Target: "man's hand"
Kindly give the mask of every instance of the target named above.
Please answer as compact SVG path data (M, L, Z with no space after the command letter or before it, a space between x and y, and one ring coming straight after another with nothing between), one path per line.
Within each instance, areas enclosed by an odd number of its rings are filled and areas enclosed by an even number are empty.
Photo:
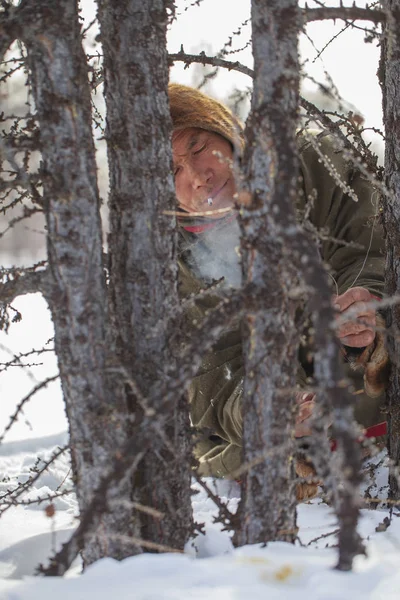
M341 324L338 330L338 336L342 344L351 347L362 348L367 346L373 342L375 338L376 316L375 309L366 305L374 299L372 295L367 289L360 287L355 287L350 289L343 294L334 297L334 307L341 313L345 313L350 309L353 314L348 320Z
M318 491L318 487L319 483L316 476L316 472L311 461L304 456L296 456L295 465L296 475L303 480L296 485L296 491L297 501L301 502L315 497ZM294 434L296 438L300 438L312 435L311 426L311 421L315 404L315 393L302 391L296 393L297 412L296 417Z
M298 405L298 410L296 416L295 429L294 434L296 438L299 438L311 435L311 417L312 417L315 404L315 394L306 392L298 392L296 395L296 402Z

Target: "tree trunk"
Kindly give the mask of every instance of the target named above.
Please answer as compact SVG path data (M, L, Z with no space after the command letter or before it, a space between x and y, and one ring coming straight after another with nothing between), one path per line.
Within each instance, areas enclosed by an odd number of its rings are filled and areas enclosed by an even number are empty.
M174 369L174 342L167 335L167 322L178 308L175 219L164 214L165 209L174 210L175 201L170 142L171 124L167 94L168 70L166 47L167 3L162 0L120 0L117 4L98 0L104 61L107 120L106 134L110 172L110 234L109 238L111 306L117 361L123 368L121 381L125 381L125 394L133 422L131 435L136 436L141 420L148 427L147 436L154 436L153 447L147 453L134 479L133 499L137 502L166 513L161 521L149 513L136 514L141 539L180 549L184 546L191 528L190 473L191 456L187 441L189 424L187 403L182 400L163 409L169 411L166 429L157 422L162 401L160 390L168 377L167 368Z
M358 486L360 482L360 454L353 425L353 411L351 398L341 385L343 374L340 364L339 345L332 327L334 316L331 300L331 290L316 247L297 224L294 209L296 202L298 165L295 138L297 118L299 75L297 40L299 28L299 10L296 0L253 0L252 8L255 78L251 112L247 129L247 178L252 195L252 206L242 209L243 253L249 293L247 298L244 349L246 373L243 407L244 431L244 464L249 466L244 479L242 500L239 508L240 528L237 538L239 543L253 543L279 539L292 541L296 535L295 502L292 476L294 393L296 382L298 337L294 315L297 304L296 299L308 293L308 306L313 320L315 344L315 376L319 416L315 421L311 458L316 463L318 473L328 479L340 525L338 569L351 569L353 557L363 550L357 533L358 507ZM342 494L337 493L338 476L331 471L327 431L332 408L334 417L334 434L338 442L341 472L344 483Z
M70 430L70 439L74 477L81 515L85 512L114 453L124 441L124 421L120 419L125 407L118 405L109 390L106 379L106 333L107 311L105 278L102 261L102 240L94 145L92 140L90 98L86 60L82 47L76 0L33 0L30 20L25 22L22 37L28 51L28 64L31 72L33 95L39 119L43 162L42 171L47 228L47 241L50 278L48 299L55 330L55 344ZM131 509L122 504L118 509L103 515L101 527L85 544L85 562L89 563L103 556L122 558L131 553L132 543L123 544L113 538L117 534L125 534L131 530ZM114 492L114 498L129 501L130 487L125 480Z
M252 33L255 74L251 111L246 130L246 176L252 195L252 205L242 211L243 259L247 285L249 291L244 322L244 351L246 375L243 400L244 442L244 465L248 465L243 481L242 498L239 509L240 527L237 538L239 544L284 540L293 541L296 536L296 515L293 476L293 457L294 393L296 382L295 366L299 339L294 318L297 304L291 297L291 292L298 284L297 271L288 254L288 228L295 225L295 205L298 165L295 137L299 97L299 67L297 47L300 18L297 0L252 0Z
M400 85L400 0L387 0L382 4L387 16L383 40L380 69L379 73L383 97L383 117L385 129L385 164L386 184L391 193L390 197L384 197L383 221L386 233L386 245L385 292L389 297L398 296L400 292L400 109L399 105ZM387 310L387 324L390 334L387 341L389 353L392 360L391 376L387 391L388 419L388 450L392 463L389 479L391 499L400 501L400 488L398 471L400 463L400 370L399 366L400 346L400 306L397 302Z

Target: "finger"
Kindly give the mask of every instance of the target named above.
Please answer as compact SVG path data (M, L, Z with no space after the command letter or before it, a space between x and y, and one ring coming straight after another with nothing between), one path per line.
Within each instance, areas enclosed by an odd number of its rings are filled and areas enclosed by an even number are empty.
M307 401L313 400L315 398L315 394L311 392L297 392L296 395L296 399L295 397L296 404L301 404Z
M375 317L376 312L375 309L370 307L367 302L362 301L358 301L360 302L355 302L350 306L342 311L337 317L343 319L347 315L349 315L349 320L353 319L365 317Z
M309 436L311 436L312 432L311 427L309 421L304 421L304 422L297 424L296 424L294 432L295 437L298 438Z
M356 302L367 302L372 300L372 296L370 292L365 288L359 287L355 287L346 291L345 293L333 298L334 305L340 312L344 311Z
M339 338L349 335L363 333L364 331L375 332L375 319L369 318L364 320L347 321L341 325L337 330L337 334Z
M304 421L312 416L315 404L316 403L312 400L302 403L299 407L299 409L298 413L296 417L296 424L298 424L304 422Z
M296 422L295 427L294 434L296 438L301 437L310 436L312 432L311 429L311 420L315 404L314 400L310 400L302 403L299 407L299 412L296 418Z
M373 331L367 330L361 333L353 335L348 335L340 338L341 343L347 346L357 348L363 348L373 343L375 336L375 332Z

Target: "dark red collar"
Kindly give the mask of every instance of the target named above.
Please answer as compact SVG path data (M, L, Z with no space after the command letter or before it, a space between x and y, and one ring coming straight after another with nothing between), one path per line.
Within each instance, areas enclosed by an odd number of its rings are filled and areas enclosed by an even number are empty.
M214 220L209 219L205 221L196 223L196 224L193 223L186 225L183 224L183 219L180 220L180 226L186 231L193 233L201 233L212 229L223 224L227 224L231 222L236 218L236 213L222 219L212 219Z
M387 422L385 421L365 429L364 434L360 437L358 441L361 442L366 438L374 438L386 435L387 433ZM330 442L332 451L335 451L337 447L337 443L335 439L332 439Z

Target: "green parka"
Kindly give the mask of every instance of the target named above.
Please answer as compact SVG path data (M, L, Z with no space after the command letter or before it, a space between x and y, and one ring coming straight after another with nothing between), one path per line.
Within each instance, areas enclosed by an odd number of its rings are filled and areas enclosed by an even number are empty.
M300 143L300 172L302 184L297 209L302 215L308 202L313 199L309 219L313 226L324 233L320 248L321 256L337 286L333 285L333 293L342 294L351 287L362 286L378 297L382 297L384 268L383 245L383 235L379 220L378 196L369 182L336 151L329 136L317 138L320 149L333 166L334 176L327 168L310 142L302 139ZM244 373L239 323L235 328L224 332L208 355L204 359L197 375L190 384L189 395L191 422L199 432L200 440L197 444L195 453L200 462L200 474L222 477L231 475L240 467L242 450L242 426L241 403ZM358 393L355 397L355 418L366 427L385 419L380 412L381 398L370 399L365 393ZM180 294L183 299L204 288L204 281L195 276L193 266L184 258L179 261L180 277ZM191 329L193 322L197 326L203 320L205 311L216 306L220 300L213 295L202 296L186 313L186 325ZM204 242L201 234L188 233L182 229L183 246ZM358 198L358 203L346 194L337 182L337 174L341 181L353 189ZM363 387L361 376L348 369L355 391ZM304 379L301 375L301 358L299 353L299 385L304 387ZM357 247L340 244L340 240L344 242L355 242Z

